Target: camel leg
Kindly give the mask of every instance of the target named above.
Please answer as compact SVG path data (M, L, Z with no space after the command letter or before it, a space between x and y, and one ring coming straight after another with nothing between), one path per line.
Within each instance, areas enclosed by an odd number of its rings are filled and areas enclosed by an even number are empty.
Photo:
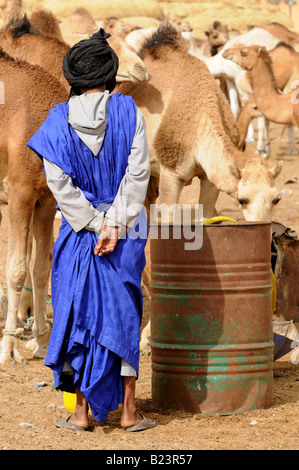
M247 135L246 138L246 142L249 143L255 142L254 133L254 127L252 121L251 121L248 127Z
M159 192L159 205L158 205L160 221L165 224L171 223L181 218L181 212L179 209L179 201L182 190L184 188L185 182L176 172L176 171L168 168L161 165L160 175ZM157 213L153 212L153 205L155 210L158 208L153 204L151 207L151 223L155 221L157 217Z
M174 204L178 204L182 190L186 182L173 170L161 165L160 175L159 192L159 200L160 204L165 204L169 205Z
M257 119L258 130L258 141L257 146L256 153L261 154L261 156L268 158L270 155L270 143L269 124L269 120L263 116L262 116ZM266 142L265 146L263 145L264 139L264 133L266 136Z
M20 297L18 317L25 323L28 318L33 312L33 291L30 270L30 263L32 252L32 221L31 223L30 230L28 238L28 242L27 259L26 263L27 265L27 273L22 292Z
M7 317L8 301L7 297L4 291L1 282L0 284L0 305L2 312L4 320L6 320ZM0 209L0 224L1 226L2 217L2 213Z
M289 153L291 155L298 155L298 151L296 145L295 133L295 129L294 126L287 126L288 133Z
M271 150L270 131L270 122L265 116L264 121L264 128L266 140L265 149L266 157L269 158L270 158L271 154Z
M199 204L203 204L203 219L209 219L215 215L215 206L220 192L214 184L207 179L201 179L200 191Z
M55 201L50 193L38 201L34 210L33 222L32 269L33 302L34 310L34 327L35 339L32 340L35 346L33 353L34 358L44 359L46 355L48 346L50 330L47 320L46 305L48 283L52 262L53 234L53 223L56 211L55 206ZM32 344L29 346L31 350Z
M226 79L226 84L228 92L230 106L235 119L236 119L236 121L240 111L240 104L238 91L233 80Z
M13 360L17 363L22 363L23 359L18 350L19 343L18 338L22 331L18 326L18 307L20 298L27 272L27 265L26 261L29 227L34 203L34 199L31 194L23 197L18 190L10 191L10 197L8 207L8 245L6 269L8 296L8 307L5 328L2 343L2 349L0 357L0 364L8 364Z

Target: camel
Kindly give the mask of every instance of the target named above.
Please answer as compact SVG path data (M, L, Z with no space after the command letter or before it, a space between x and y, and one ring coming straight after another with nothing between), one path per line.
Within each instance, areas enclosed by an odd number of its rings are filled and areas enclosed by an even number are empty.
M22 19L16 19L10 23L0 35L0 43L7 53L17 58L25 60L34 65L40 65L57 78L58 78L69 93L70 88L62 72L62 58L69 49L69 45L56 39L55 37L45 36L31 26L32 25L25 14ZM111 46L120 58L119 68L116 78L117 82L130 81L140 81L148 79L148 74L141 59L134 53L126 43L120 34L117 33L108 39ZM32 308L32 290L30 275L28 275L25 282L26 290L23 291L19 305L19 316L24 322ZM47 19L47 28L55 31L56 20L54 15L46 13L39 9L35 14L35 18L38 23ZM4 308L3 313L6 314Z
M64 42L62 34L60 29L59 22L57 18L51 11L40 8L32 13L29 18L29 22L35 30L39 31L42 35L55 38L60 41Z
M188 48L190 53L195 53L198 44L194 41L192 28L189 22L181 20L175 19L170 19L168 15L161 23L160 26L170 24L179 32L180 32L185 39L188 43ZM155 32L156 32L159 26L152 26L147 28L142 28L136 29L127 34L125 38L126 42L138 52L142 47L143 42L148 38ZM218 37L219 32L216 36Z
M17 334L23 331L18 329L18 307L21 293L27 273L28 259L28 241L31 215L34 210L33 233L33 253L38 252L34 258L32 279L36 338L34 342L36 346L32 356L39 358L45 358L48 341L47 335L42 336L40 332L46 332L44 307L47 293L46 284L48 280L51 255L52 227L55 213L55 205L46 185L43 167L38 158L26 147L26 143L46 118L48 110L57 103L68 99L68 92L58 80L43 68L13 58L1 51L1 73L0 80L5 84L5 104L2 108L3 118L2 135L2 160L0 181L5 180L5 187L0 188L0 196L4 203L8 203L10 234L17 233L17 237L10 235L7 267L8 287L8 308L2 352L0 358L0 363L10 362L12 358L17 362L23 362L18 350ZM128 80L138 82L150 78L141 59L137 57L121 37L115 35L109 39L119 58L119 69L116 79L118 83ZM24 132L18 132L18 141L14 135L18 125L24 126ZM13 90L19 81L23 84L18 90ZM7 155L8 153L10 167L7 169ZM39 101L39 90L44 90ZM14 116L18 117L18 122L13 121ZM61 94L55 93L57 86ZM17 210L14 206L20 201ZM40 106L44 113L39 113ZM45 255L49 256L45 262Z
M279 42L274 49L267 52L272 61L272 67L277 86L280 91L287 93L294 90L294 85L298 86L299 83L296 81L299 75L299 54L290 44L283 42ZM240 140L240 145L242 148L242 143L245 139L244 134L246 134L246 124L248 128L250 122L253 117L257 117L258 109L253 112L253 108L250 104L241 109L240 114L238 117L238 123L240 123L241 127L239 127L241 139ZM293 128L288 126L289 140L289 148L288 153L294 155L298 153L296 146L295 138ZM268 119L265 125L269 126ZM247 71L246 80L249 79ZM252 113L252 117L250 119L250 112ZM250 82L248 84L251 90ZM245 83L241 85L244 87Z
M201 56L207 57L211 57L216 55L220 51L224 45L229 39L229 32L227 26L218 21L214 21L213 24L209 25L207 29L205 30L206 40L200 45L195 49L194 53L197 57L201 58Z
M227 49L223 55L225 59L233 61L241 67L249 72L250 81L258 108L269 120L281 124L299 126L299 106L294 104L293 95L294 92L283 94L279 93L273 71L272 66L272 61L266 49L266 48L256 45L246 47L240 46L233 48Z
M42 35L38 30L33 27L26 14L23 17L12 20L0 33L0 47L11 56L18 59L25 60L34 65L38 65L46 69L62 83L66 90L69 90L69 86L64 76L62 69L62 60L69 48L68 44L59 40L54 37ZM38 14L34 16L37 18Z
M37 30L33 29L31 24L26 15L20 19L16 20L0 33L0 46L9 54L16 58L22 59L34 65L39 65L47 70L57 78L65 87L68 92L70 88L64 76L62 69L62 61L64 56L70 47L67 43L62 42L55 38L41 34ZM130 81L134 81L138 82L148 79L148 74L142 61L128 45L120 34L116 33L108 39L109 44L115 51L120 59L118 72L116 78L117 82Z
M266 26L263 26L263 29L267 30L269 32L275 37L276 37L282 41L284 41L289 44L293 46L294 46L298 45L299 41L299 36L297 33L290 30L283 25L279 23L275 22L273 22Z
M6 26L12 19L19 16L23 14L23 4L22 0L1 0L0 5L1 14L2 20L2 26Z
M257 168L256 178L263 174L267 185L259 188L259 194L252 194L250 199L260 198L260 191L265 191L264 200L270 202L267 206L261 207L256 211L251 204L242 207L248 220L256 220L257 214L260 220L270 220L272 201L276 202L279 194L275 187L271 172L259 157L242 152L237 149L239 133L230 109L222 93L204 63L186 52L181 35L171 25L161 27L144 44L140 55L150 75L150 81L137 84L121 84L119 88L121 92L131 95L146 118L150 154L152 163L152 176L160 177L159 194L160 202L169 204L178 203L182 188L195 177L201 178L202 188L199 200L204 206L204 217L212 217L219 191L238 195L238 186L244 188L246 184L241 175L246 171L247 163L253 171L252 160ZM185 78L185 70L188 70L188 79ZM278 169L273 169L273 175L277 174ZM180 106L184 112L179 113ZM248 192L253 191L248 187Z
M213 57L209 58L202 58L215 78L222 77L226 79L230 103L235 119L237 119L240 111L240 102L254 98L251 90L243 90L242 85L245 79L246 72L238 67L235 63L226 61L223 57L224 51L228 48L233 47L238 44L250 45L255 44L259 44L266 47L268 51L272 49L278 44L279 39L274 37L267 31L262 28L254 28L246 33L232 38L227 41L220 52ZM257 152L263 149L263 141L264 118L260 118L263 122L259 127L260 130L257 145ZM249 132L249 140L252 140L253 136L253 129L250 125ZM266 145L271 142L268 133L266 136Z
M199 203L203 205L203 218L212 218L219 192L222 191L238 199L245 219L253 221L270 220L273 207L280 201L280 194L275 185L275 178L281 170L281 162L270 169L261 157L238 151L239 133L229 105L220 90L216 82L203 62L188 53L180 35L175 29L169 26L159 28L144 44L140 54L150 75L150 81L138 84L121 84L120 92L131 95L145 116L151 163L152 178L159 178L159 204L178 204L182 188L195 177L201 178Z
M245 142L248 130L249 125L253 118L261 117L262 115L257 106L255 100L248 100L244 102L242 107L238 116L237 122L240 135L240 138L238 146L239 149L245 149Z
M1 50L0 55L1 69L0 78L5 87L5 103L1 105L1 172L0 179L2 192L4 177L8 196L8 247L6 268L8 292L8 309L2 344L0 363L5 364L13 360L18 363L23 361L18 349L18 338L23 332L22 328L18 328L18 304L27 271L26 261L30 224L32 218L33 248L33 258L32 279L34 291L35 328L34 333L37 345L34 356L43 358L47 347L49 328L46 323L45 310L45 291L50 271L51 259L50 254L51 248L52 228L55 212L55 201L48 189L42 163L25 144L46 118L50 107L67 99L67 92L58 80L40 67L13 59Z
M126 36L132 31L140 28L139 26L135 26L131 24L124 21L123 19L115 17L109 17L97 23L98 27L99 27L103 28L106 32L112 34L116 33L120 33L124 35L124 37Z
M99 29L97 24L91 14L85 8L81 7L81 8L76 9L72 15L65 19L60 23L60 29L64 40L71 46L73 45L82 39L86 39L95 32Z

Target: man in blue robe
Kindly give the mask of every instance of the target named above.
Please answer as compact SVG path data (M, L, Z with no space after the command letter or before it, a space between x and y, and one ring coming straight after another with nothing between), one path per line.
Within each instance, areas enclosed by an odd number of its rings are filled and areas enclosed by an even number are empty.
M55 422L56 426L84 430L88 428L88 404L95 419L104 423L109 412L118 408L119 403L123 403L121 425L128 431L138 431L155 426L155 422L137 412L135 404L135 384L139 371L139 343L142 308L141 276L145 265L144 250L147 238L147 224L145 211L143 207L150 175L150 167L144 119L132 98L118 93L111 95L118 67L118 58L105 39L110 36L101 29L89 39L81 41L70 49L63 60L63 71L71 87L70 101L54 106L46 120L27 145L43 160L48 185L56 200L62 215L62 224L53 250L52 285L53 326L45 364L53 370L56 389L76 393L77 401L74 413L66 419Z

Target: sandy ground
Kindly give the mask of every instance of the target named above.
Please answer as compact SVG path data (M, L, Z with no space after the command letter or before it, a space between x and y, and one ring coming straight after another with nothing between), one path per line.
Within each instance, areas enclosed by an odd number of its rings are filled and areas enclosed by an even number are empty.
M188 452L198 450L299 450L298 424L299 420L299 367L290 363L289 356L285 356L274 364L274 396L273 405L270 409L253 411L235 415L222 416L214 415L192 414L184 411L160 410L153 406L151 396L151 357L140 357L140 377L137 383L137 401L138 409L147 416L156 419L157 427L142 433L126 433L120 426L120 412L110 413L107 423L98 423L91 416L91 429L85 433L58 429L53 425L53 420L68 416L63 404L63 394L52 389L52 374L43 364L42 360L33 359L23 340L20 346L22 354L28 359L28 365L0 366L0 450L104 450L113 451L128 450L130 455L139 450L151 451L154 456L163 450ZM280 127L272 131L272 140L273 152L268 164L273 164L279 159L284 160L284 168L277 181L278 185L282 191L282 199L276 210L274 219L299 231L298 199L299 191L299 184L286 184L287 180L299 175L299 157L287 155L287 147L285 142L278 138ZM0 242L0 279L5 283L5 270L7 213L4 207L3 212L2 236ZM224 214L236 217L239 213L235 201L223 194L219 201L218 207ZM183 201L197 202L197 182L184 191ZM150 303L145 300L145 314L149 315ZM56 235L60 223L56 220L55 227ZM1 318L0 323L1 330L5 324ZM255 144L250 144L249 148L255 149ZM46 385L38 387L43 381Z

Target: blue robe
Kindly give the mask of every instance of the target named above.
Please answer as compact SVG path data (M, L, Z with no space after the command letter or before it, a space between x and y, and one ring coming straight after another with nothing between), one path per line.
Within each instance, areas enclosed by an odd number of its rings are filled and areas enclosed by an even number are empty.
M90 406L94 418L102 422L106 420L108 412L117 409L123 398L122 381L120 375L121 357L139 373L139 344L142 307L141 274L145 266L145 238L129 237L119 240L113 252L101 257L93 253L97 240L96 234L84 229L76 233L63 216L62 223L54 248L51 281L53 316L53 326L45 364L53 370L55 387L69 392L66 374L62 373L64 362L68 361L73 369L72 386L81 390ZM47 119L27 144L41 158L45 158L57 165L72 178L73 183L83 191L87 199L96 207L104 203L108 209L115 198L121 181L125 174L136 125L136 106L131 97L117 93L110 98L107 114L107 126L103 145L97 157L93 155L68 122L68 102L57 105L50 112ZM145 211L141 210L136 223L147 227Z

